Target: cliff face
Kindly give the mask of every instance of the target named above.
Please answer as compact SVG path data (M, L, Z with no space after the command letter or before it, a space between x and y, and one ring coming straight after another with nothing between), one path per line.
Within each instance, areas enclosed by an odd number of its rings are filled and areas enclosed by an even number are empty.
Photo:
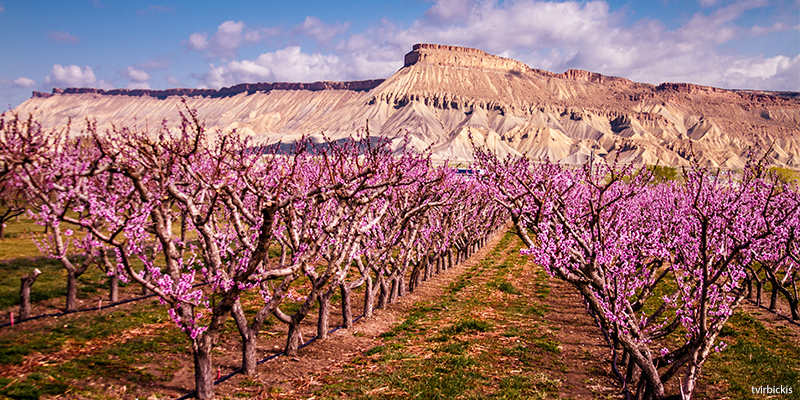
M382 83L384 79L375 79L373 80L338 82L322 81L310 83L289 83L285 82L267 83L245 83L217 90L213 89L196 89L180 88L160 90L142 89L115 89L109 90L90 88L70 88L64 89L54 88L52 94L34 91L32 98L47 98L57 94L99 94L103 95L140 97L144 96L164 99L174 96L219 98L234 96L241 93L253 94L260 92L268 92L274 90L303 90L307 91L336 90L368 91Z
M580 70L569 70L560 74L531 68L517 61L492 55L476 49L419 43L405 57L405 66L389 78L354 82L278 83L242 84L218 90L200 89L141 90L55 89L52 94L34 93L33 97L12 111L24 114L32 111L45 127L60 128L71 120L95 119L101 130L111 130L112 124L140 129L159 125L165 118L169 124L177 123L177 105L183 96L191 107L197 109L209 128L225 131L235 129L268 141L289 141L304 134L341 138L368 124L371 134L398 137L409 131L413 147L426 148L433 142L436 158L468 161L472 156L469 136L503 154L524 154L579 164L592 155L619 156L622 161L683 166L693 151L705 165L736 168L743 166L749 149L771 150L769 156L776 165L800 168L800 101L795 93L772 94L767 92L727 90L684 83L664 83L656 86Z

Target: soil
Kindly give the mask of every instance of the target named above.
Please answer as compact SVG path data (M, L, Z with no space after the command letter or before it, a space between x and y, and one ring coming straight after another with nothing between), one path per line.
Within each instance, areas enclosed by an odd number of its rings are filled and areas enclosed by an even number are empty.
M252 398L309 398L327 377L341 371L343 366L364 355L366 351L384 343L379 336L403 320L417 303L434 299L442 294L448 284L482 260L499 243L500 235L464 263L438 274L384 310L376 310L372 318L358 320L350 330L341 329L334 332L325 341L314 341L300 350L297 357L278 356L260 365L255 376L249 377L238 374L218 386L215 391L218 397L239 397L246 394ZM548 278L550 293L547 299L548 311L543 317L550 326L560 328L557 334L560 350L558 358L567 368L545 367L562 381L558 395L569 398L619 397L621 390L611 371L611 354L596 323L586 312L580 296L569 284L554 278ZM105 395L117 398L177 398L192 391L194 382L191 353L163 353L150 365L140 366L159 378L150 383L129 388L122 383L95 376L81 384L86 387L102 388ZM61 351L49 355L29 354L23 364L1 371L0 377L21 377L41 364L56 365L92 352L99 348L123 342L134 336L153 335L158 329L171 329L170 322L138 327L112 339L90 341L79 348L67 346ZM230 331L217 348L214 363L219 366L219 375L224 376L238 369L241 361L238 334ZM792 339L800 343L800 326L745 300L741 307L769 327L784 326ZM285 326L277 323L262 332L259 342L259 359L280 353L285 343ZM305 339L316 335L316 315L311 313L300 330ZM50 323L45 319L25 323L5 331L45 329ZM335 327L341 323L340 311L333 305L330 326ZM493 321L494 309L481 310L480 318ZM354 297L354 315L362 314L361 299ZM532 277L523 275L513 284L520 288ZM76 315L57 317L61 323L69 323ZM133 308L136 304L127 304L115 309ZM163 365L176 366L167 371Z
M323 342L316 342L301 350L297 358L279 357L260 366L254 379L264 385L248 390L254 399L278 398L304 399L313 397L313 389L319 386L330 375L341 371L341 366L348 363L368 350L385 343L378 336L400 323L416 303L431 300L441 295L449 283L464 272L480 262L499 242L501 235L467 261L438 275L384 310L378 310L373 318L357 322L352 331L339 330ZM543 318L552 326L562 328L557 340L561 343L559 362L569 366L566 372L555 367L541 367L560 379L562 383L559 395L564 398L590 398L620 393L610 372L610 355L599 329L591 317L584 312L579 294L568 284L551 277L548 281L551 291L548 301L549 311ZM239 375L217 388L217 396L232 396L239 391L246 377ZM480 318L490 321L495 320L496 310L487 309L480 312ZM515 282L515 287L523 287L524 282Z
M281 356L260 365L254 379L263 384L257 391L253 388L253 395L257 398L304 398L303 394L318 384L325 375L339 371L341 365L349 362L366 351L382 344L379 335L390 330L395 325L401 322L410 309L418 302L429 300L439 296L447 285L462 273L482 260L500 240L501 235L464 262L435 276L421 285L412 293L408 293L383 310L375 310L372 318L358 320L351 330L340 329L323 341L317 341L300 350L296 358ZM238 375L219 387L215 392L219 396L230 396L239 391L238 387L247 377ZM265 341L264 347L272 348L274 352L282 351L283 333L275 335L281 339ZM306 330L302 331L304 337L314 337L315 331L314 319L309 316ZM362 308L357 307L359 298L354 303L354 315L359 315L363 312ZM332 325L341 323L336 314L332 313ZM265 393L280 387L280 394ZM232 364L238 367L240 361L237 357ZM194 384L192 379L187 385Z
M593 398L598 395L610 395L621 392L619 386L612 376L610 367L612 357L608 347L597 324L585 310L581 296L570 284L555 278L550 278L549 282L551 290L550 299L551 312L545 315L545 319L553 326L561 327L561 334L558 338L561 344L561 353L563 361L569 366L569 370L563 377L564 383L560 395L565 398Z

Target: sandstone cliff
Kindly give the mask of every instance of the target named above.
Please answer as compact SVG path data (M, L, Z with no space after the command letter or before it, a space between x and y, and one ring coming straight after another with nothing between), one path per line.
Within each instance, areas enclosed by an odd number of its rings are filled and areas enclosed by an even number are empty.
M12 111L23 114L32 113L48 128L63 128L70 117L75 122L91 117L104 132L114 125L145 129L159 125L163 119L175 124L180 98L185 96L191 108L196 108L209 128L227 131L234 129L267 141L291 141L303 134L340 138L368 124L371 134L395 137L409 133L414 147L422 149L432 144L436 158L467 161L472 157L470 138L503 154L522 154L574 163L584 162L591 154L618 157L623 161L652 164L683 165L692 150L705 165L734 168L743 166L749 151L769 151L774 165L800 168L800 101L795 93L779 95L766 92L734 91L683 83L664 83L656 86L580 70L569 70L560 74L531 68L522 63L474 49L419 43L405 57L405 66L384 81L242 84L218 90L200 89L140 90L54 89L52 94L34 93L33 97Z

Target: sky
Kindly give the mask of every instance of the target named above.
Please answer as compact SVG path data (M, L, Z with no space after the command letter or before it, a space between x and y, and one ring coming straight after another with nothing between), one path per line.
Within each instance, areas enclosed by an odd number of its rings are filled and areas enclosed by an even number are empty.
M138 88L219 88L247 82L303 82L387 78L403 66L403 57L415 43L434 43L471 47L526 63L531 67L559 73L572 67L648 83L685 82L724 88L800 91L800 0L734 0L481 1L473 0L325 1L297 0L289 1L85 0L0 0L0 104L5 109L16 107L37 91L51 92L53 87Z

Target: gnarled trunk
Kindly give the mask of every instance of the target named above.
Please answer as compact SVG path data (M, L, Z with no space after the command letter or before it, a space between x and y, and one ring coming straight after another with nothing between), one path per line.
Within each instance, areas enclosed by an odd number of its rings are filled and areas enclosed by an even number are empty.
M287 341L284 352L288 356L292 357L296 357L298 353L299 346L302 345L302 340L301 335L299 329L299 325L300 321L296 321L293 317L292 323L289 323L289 328L287 336Z
M251 376L255 374L257 365L257 334L253 332L248 325L248 321L239 301L237 301L232 310L232 315L239 331L242 341L242 367L245 375Z
M344 329L350 329L353 325L353 317L351 299L351 290L346 283L340 284L341 304L342 311L343 325L342 325Z
M21 278L20 301L19 318L22 319L30 317L30 294L32 285L33 285L38 277L42 272L35 268L31 274L25 275Z
M110 302L115 303L119 301L119 278L116 272L109 277L110 281Z
M388 306L390 293L389 282L385 276L380 276L378 284L379 282L380 291L377 309L384 309Z
M333 286L327 290L318 294L317 300L319 304L319 308L317 328L317 340L324 340L328 338L330 315L330 300L334 291Z
M195 339L193 339L192 344L194 357L195 379L196 390L198 399L214 399L214 378L211 353L212 347L212 342L204 335L202 334Z
M67 290L66 307L66 311L73 311L77 310L77 276L74 270L68 270L67 279Z

